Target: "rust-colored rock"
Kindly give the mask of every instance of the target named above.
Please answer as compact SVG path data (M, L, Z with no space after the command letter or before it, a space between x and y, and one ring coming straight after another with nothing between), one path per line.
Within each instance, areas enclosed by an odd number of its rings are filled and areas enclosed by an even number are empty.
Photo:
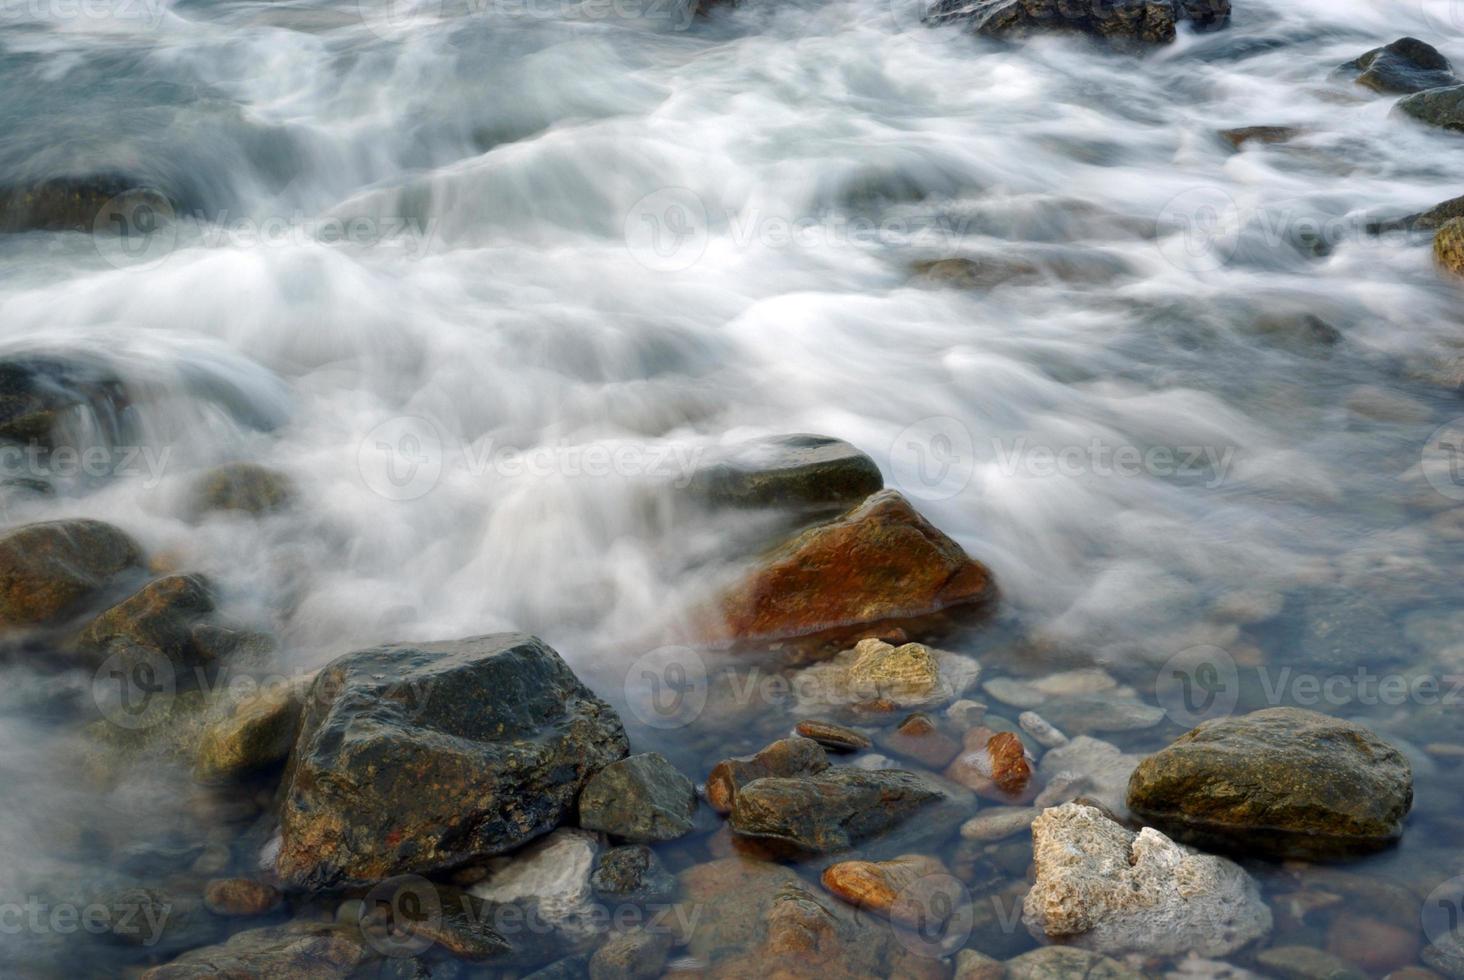
M1457 276L1464 276L1464 218L1455 218L1445 223L1437 232L1434 241L1435 258L1440 267Z
M965 749L945 771L946 777L975 791L979 796L1011 804L1025 804L1034 799L1038 788L1033 778L1033 769L1020 738L1012 732L994 732L985 726L968 730L965 737Z
M932 886L949 882L949 872L937 858L912 853L886 861L847 861L832 865L822 873L821 882L828 891L848 904L871 911L911 928L939 928L944 925L944 919L932 923L930 916L935 913L948 917L957 910L935 900L927 893Z
M832 522L809 528L785 545L721 598L716 610L696 632L698 641L721 645L764 642L816 636L869 635L871 625L922 619L952 608L987 603L997 594L990 570L967 555L961 546L930 524L896 491L881 491Z
M206 886L204 892L204 904L213 913L225 916L259 916L269 912L279 905L282 896L278 890L266 883L246 878L213 879Z
M773 776L788 777L814 774L828 768L830 763L821 745L809 738L794 737L774 742L752 756L730 758L716 765L707 778L706 795L709 805L720 814L731 813L738 791L742 786L761 778Z
M0 535L0 627L35 626L53 622L71 612L76 605L101 593L120 573L141 564L141 549L131 538L113 526L95 520L66 520L24 525Z
M895 731L881 739L881 746L888 750L915 760L933 769L941 769L948 765L962 749L962 744L940 729L935 720L925 713L915 713L906 718Z
M853 729L834 723L815 720L806 720L798 723L794 731L800 736L814 740L827 750L842 753L858 752L870 748L872 743L868 737Z

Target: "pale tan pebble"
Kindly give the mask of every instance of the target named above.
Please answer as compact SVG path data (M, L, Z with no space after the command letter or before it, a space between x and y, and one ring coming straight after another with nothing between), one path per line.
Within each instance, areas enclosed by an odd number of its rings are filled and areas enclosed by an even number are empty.
M1018 716L1018 723L1021 728L1030 735L1042 746L1049 749L1061 747L1069 742L1068 737L1034 711L1025 711Z
M951 980L1003 980L1007 974L1003 963L974 949L963 949L957 955L954 974Z
M988 709L987 705L978 701L964 698L956 701L947 708L945 713L952 722L962 729L968 729L980 725L984 719Z
M1061 772L1049 778L1047 785L1032 803L1039 810L1053 807L1072 801L1091 788L1091 781L1077 772Z
M962 825L960 832L963 839L981 842L995 842L1028 830L1041 811L1035 807L996 807L983 810Z
M1402 424L1422 424L1432 419L1433 413L1428 405L1395 391L1372 385L1361 385L1350 391L1345 400L1346 407L1354 414L1379 422Z
M1464 759L1464 744L1435 742L1424 745L1424 752L1433 757L1441 759Z
M1274 618L1280 613L1284 603L1284 596L1274 591L1251 589L1243 589L1227 593L1216 600L1210 611L1213 617L1222 621L1248 625L1265 622Z

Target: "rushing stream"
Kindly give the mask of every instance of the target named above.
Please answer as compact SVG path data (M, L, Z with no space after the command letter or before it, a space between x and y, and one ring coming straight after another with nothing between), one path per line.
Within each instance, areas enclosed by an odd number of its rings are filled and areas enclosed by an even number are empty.
M1372 975L1415 961L1430 890L1464 869L1464 694L1450 678L1464 672L1464 427L1461 289L1436 269L1426 236L1368 234L1368 221L1416 213L1460 193L1464 138L1392 115L1393 102L1332 73L1367 49L1413 34L1464 60L1464 8L1447 0L1236 0L1232 26L1138 55L1050 36L1011 46L920 23L919 0L749 0L696 15L669 0L11 0L0 5L0 184L113 173L131 189L92 233L0 233L0 357L37 352L106 363L138 393L116 419L131 450L65 460L6 456L6 477L46 478L53 492L5 496L4 525L86 516L122 526L159 565L208 575L230 620L275 637L274 670L291 676L370 644L517 630L539 635L625 717L635 751L659 750L699 782L714 762L787 733L787 713L661 726L642 709L649 641L740 556L746 524L685 507L680 491L717 447L784 432L824 433L862 449L925 516L993 570L1003 601L995 623L949 641L996 677L1101 665L1145 702L1168 708L1161 666L1198 648L1241 681L1242 708L1291 703L1367 722L1413 762L1416 804L1399 847L1333 868L1247 862L1277 918L1272 943L1348 951L1372 927L1408 951ZM108 780L81 745L95 684L88 669L53 673L18 655L0 670L0 907L85 893L91 878L134 872L142 842L198 838L199 798L165 764ZM190 947L157 952L0 916L0 972L12 977L121 976ZM289 475L301 503L258 521L190 514L188 488L213 465L256 460ZM1103 734L1129 752L1153 752L1189 726L1173 716L1157 727ZM990 281L947 281L919 263L956 257L984 260ZM1294 139L1231 146L1218 131L1256 125L1296 127ZM983 875L1024 879L1023 861L997 855ZM109 444L94 418L73 432L77 446ZM1018 925L1001 957L1036 945Z

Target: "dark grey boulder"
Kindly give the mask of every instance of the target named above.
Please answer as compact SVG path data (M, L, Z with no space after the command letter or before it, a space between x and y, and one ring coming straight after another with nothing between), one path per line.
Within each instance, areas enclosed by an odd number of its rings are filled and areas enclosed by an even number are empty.
M883 488L883 478L875 461L845 441L819 435L797 434L753 440L715 454L698 466L686 488L691 495L711 505L734 507L779 507L793 509L848 509Z
M1373 49L1353 61L1340 66L1339 72L1345 75L1354 75L1357 83L1383 94L1411 94L1437 88L1460 84L1460 79L1453 74L1450 62L1436 49L1422 41L1411 37L1404 37L1384 47Z
M636 842L673 840L692 831L697 802L694 784L659 753L631 756L608 765L588 781L579 798L579 822L581 827Z
M1077 33L1125 46L1167 44L1176 40L1178 23L1189 20L1199 30L1217 29L1228 25L1231 11L1230 0L938 0L926 15L927 23L962 23L975 33L1000 38L1019 38L1041 33Z

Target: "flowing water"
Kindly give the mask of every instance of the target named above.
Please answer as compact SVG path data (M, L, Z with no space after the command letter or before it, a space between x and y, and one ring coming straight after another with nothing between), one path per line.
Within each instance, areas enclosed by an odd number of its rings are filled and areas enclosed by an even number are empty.
M230 617L276 635L281 669L303 671L365 644L516 629L539 633L616 705L635 702L648 624L663 625L732 558L733 529L685 509L675 487L717 446L771 433L824 432L858 446L939 526L992 568L1004 591L1001 625L958 641L996 672L1039 673L1053 661L1103 664L1152 703L1160 664L1198 645L1216 647L1274 703L1298 703L1296 671L1352 679L1310 705L1369 722L1410 749L1419 799L1402 847L1344 873L1389 875L1419 892L1464 869L1456 762L1424 745L1462 741L1448 697L1371 698L1357 677L1446 678L1464 668L1459 470L1450 470L1463 353L1459 287L1438 275L1425 240L1367 234L1369 218L1410 214L1458 194L1464 139L1390 116L1393 101L1331 76L1336 65L1407 33L1464 59L1464 13L1445 0L1236 0L1234 25L1139 57L1051 37L1011 47L919 24L918 0L754 0L695 16L668 0L176 0L12 0L0 36L0 176L8 183L106 172L166 195L172 216L124 207L113 229L0 235L0 354L39 350L103 358L146 395L127 410L140 452L108 475L51 472L56 494L7 499L7 524L74 515L115 521L154 553L216 581ZM61 772L75 733L36 702L88 694L88 675L41 676L17 664L1 729L0 900L22 902L41 885L115 867L128 840L175 826L180 793L162 772L103 788ZM207 467L235 458L270 464L296 481L303 504L266 520L188 520L186 490ZM706 731L712 750L628 716L637 748L662 748L699 777L718 754L762 745L765 730ZM1011 277L953 287L912 276L913 264L953 256L1017 263ZM14 933L15 970L44 973L63 938ZM1216 131L1255 124L1298 127L1291 142L1231 148ZM136 954L88 946L88 975L111 975ZM1340 620L1343 652L1325 664L1310 656L1316 633ZM100 828L110 850L83 859L62 840ZM1147 751L1182 729L1167 726L1114 739ZM1298 888L1290 869L1257 870L1270 895ZM1293 930L1324 945L1326 914ZM1344 906L1373 916L1365 888L1352 889Z

